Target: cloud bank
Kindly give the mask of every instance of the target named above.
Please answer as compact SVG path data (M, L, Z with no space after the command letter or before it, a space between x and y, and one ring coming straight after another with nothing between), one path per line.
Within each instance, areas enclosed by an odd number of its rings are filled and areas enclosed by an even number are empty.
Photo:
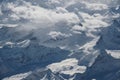
M22 38L24 34L24 36L32 33L35 38L36 36L38 40L39 38L40 44L48 46L53 45L52 48L53 46L58 47L74 47L77 45L79 46L84 44L86 42L80 43L85 37L85 41L88 40L94 39L95 36L98 36L100 29L106 27L110 25L110 23L109 23L112 19L112 18L111 14L107 14L109 11L110 7L114 6L112 5L110 5L113 1L107 0L90 0L92 1L86 0L64 0L66 1L60 0L45 0L47 1L35 0L34 2L31 0L18 0L16 1L4 1L0 8L0 16L1 14L0 21L0 27L15 27L15 30L12 32L9 31L9 34L13 35L14 33L18 32L20 33L19 37ZM51 41L52 39L56 40L56 41L57 42L51 43ZM115 1L114 0L114 4L117 4L117 1ZM59 39L58 42L57 39L58 39ZM47 43L47 44L45 43L46 41Z

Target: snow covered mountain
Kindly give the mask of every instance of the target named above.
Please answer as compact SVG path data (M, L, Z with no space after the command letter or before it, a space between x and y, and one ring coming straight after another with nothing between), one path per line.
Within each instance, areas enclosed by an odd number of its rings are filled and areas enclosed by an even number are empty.
M3 80L119 80L120 78L120 1L118 0L60 0L8 0L0 1L0 59L0 79Z

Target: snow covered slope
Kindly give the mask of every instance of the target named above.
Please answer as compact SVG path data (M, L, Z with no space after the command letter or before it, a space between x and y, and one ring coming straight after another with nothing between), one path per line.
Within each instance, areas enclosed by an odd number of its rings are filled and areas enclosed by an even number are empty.
M0 1L0 79L7 80L14 80L12 79L19 80L115 80L120 79L119 75L120 67L120 1L118 0L60 0L8 0Z

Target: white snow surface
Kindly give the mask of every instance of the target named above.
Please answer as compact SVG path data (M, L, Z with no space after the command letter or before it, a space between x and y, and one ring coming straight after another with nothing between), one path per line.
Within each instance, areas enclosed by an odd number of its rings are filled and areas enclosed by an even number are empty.
M17 74L10 77L8 77L1 80L21 80L25 78L29 75L31 74L31 70L30 72Z
M48 68L52 70L52 72L57 73L57 72L70 75L74 75L76 73L84 73L86 70L86 66L79 66L78 64L78 60L74 58L69 58L71 59L67 59L60 62L51 64L47 66Z
M120 59L120 50L106 50L107 54L111 55L112 57L116 59Z

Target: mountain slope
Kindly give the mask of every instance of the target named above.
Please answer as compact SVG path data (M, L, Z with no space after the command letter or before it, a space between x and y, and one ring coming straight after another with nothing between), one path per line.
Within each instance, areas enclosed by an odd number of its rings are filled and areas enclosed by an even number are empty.
M115 80L120 79L119 75L120 67L120 38L120 6L118 0L113 1L111 0L90 0L92 1L86 0L68 0L64 1L60 0L34 0L36 1L28 0L3 0L0 6L0 79L7 80L13 80L11 79L20 80Z

